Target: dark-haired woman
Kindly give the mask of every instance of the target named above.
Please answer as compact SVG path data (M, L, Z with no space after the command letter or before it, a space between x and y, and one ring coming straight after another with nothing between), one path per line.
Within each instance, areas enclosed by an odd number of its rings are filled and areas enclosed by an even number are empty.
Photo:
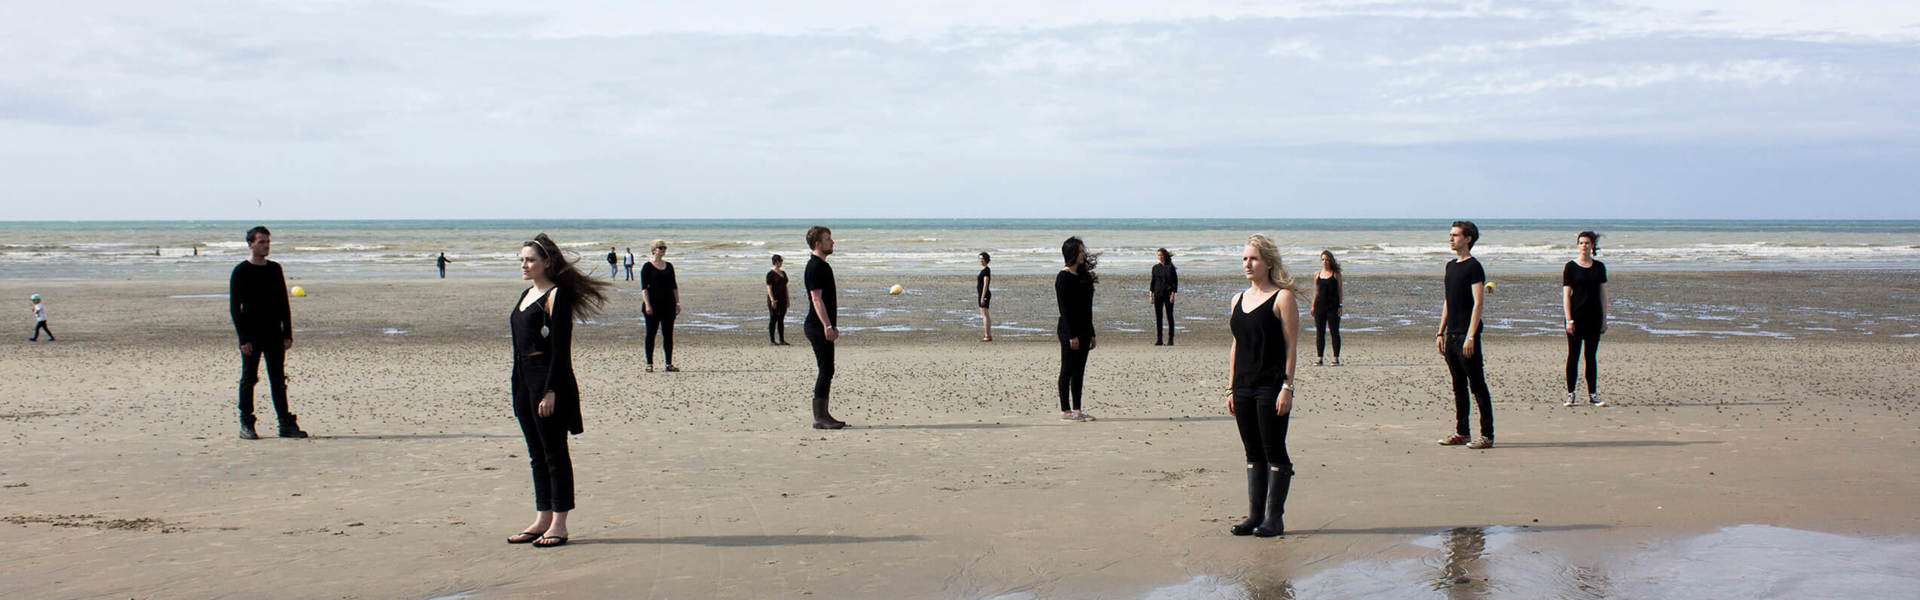
M522 246L518 255L522 277L534 283L521 296L510 316L514 354L512 375L513 409L526 441L535 489L536 520L522 532L507 539L512 544L530 543L536 548L563 546L568 541L567 515L574 507L574 487L567 435L583 432L578 385L571 363L571 336L574 318L596 315L606 301L604 290L610 283L591 278L573 266L544 232Z
M1233 297L1229 318L1233 341L1230 351L1229 412L1234 416L1246 457L1250 512L1247 520L1229 529L1236 536L1272 537L1282 535L1284 506L1294 472L1285 442L1294 396L1293 386L1298 332L1297 304L1294 278L1283 267L1276 244L1269 237L1257 234L1249 237L1242 254L1243 270L1251 286Z
M771 257L771 267L766 276L767 302L769 313L769 321L768 328L770 344L780 346L789 345L784 338L784 318L790 306L788 286L789 277L782 269L784 262L782 255L776 254Z
M1315 275L1316 291L1312 311L1316 329L1317 366L1324 364L1328 333L1332 334L1333 366L1340 366L1341 340L1338 326L1343 313L1342 304L1343 280L1341 267L1330 251L1324 249L1320 256L1321 268Z
M991 260L989 253L983 251L979 253L979 263L982 267L976 278L976 303L983 321L984 329L984 334L980 342L992 342L992 323L989 311L991 296L991 271L988 265Z
M1563 314L1565 318L1568 347L1566 366L1566 395L1564 406L1572 407L1577 404L1575 394L1579 360L1584 352L1588 401L1592 406L1598 407L1606 405L1598 396L1596 384L1597 348L1601 335L1606 329L1606 313L1608 302L1606 287L1607 275L1604 263L1594 259L1599 235L1591 231L1582 231L1576 238L1580 253L1579 259L1567 262L1563 272Z
M1063 243L1062 249L1065 265L1056 276L1055 289L1060 316L1057 327L1057 335L1061 344L1061 368L1058 383L1062 421L1094 421L1094 417L1082 410L1082 391L1088 354L1097 345L1092 317L1094 288L1098 278L1094 271L1098 257L1089 255L1082 240L1076 237L1071 237Z

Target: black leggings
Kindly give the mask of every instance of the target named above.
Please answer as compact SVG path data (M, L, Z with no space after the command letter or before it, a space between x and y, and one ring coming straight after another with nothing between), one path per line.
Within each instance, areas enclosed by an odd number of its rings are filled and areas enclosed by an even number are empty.
M1286 447L1286 437L1290 415L1276 415L1277 397L1281 390L1277 386L1248 389L1235 388L1232 392L1235 419L1248 463L1264 464L1289 476L1294 472Z
M1153 301L1156 323L1156 340L1161 339L1161 324L1164 317L1166 329L1166 341L1172 341L1175 329L1174 316L1174 303L1171 297L1155 296Z
M1597 393L1596 379L1597 363L1597 348L1601 335L1599 323L1585 323L1577 320L1574 328L1575 333L1567 336L1568 344L1568 353L1566 363L1566 386L1569 394L1576 390L1579 359L1583 346L1586 372L1586 383L1589 394Z
M45 330L50 340L55 337L49 328L46 321L36 321L36 326L31 336L33 338L37 339L40 332Z
M1490 393L1484 374L1484 346L1477 339L1474 355L1469 357L1463 355L1465 335L1450 334L1446 337L1445 350L1446 360L1451 377L1456 409L1456 433L1462 436L1469 436L1469 393L1471 393L1473 404L1480 414L1479 423L1482 437L1493 438L1494 432Z
M1058 381L1058 389L1061 409L1063 412L1081 409L1081 400L1087 360L1090 350L1084 343L1080 350L1073 350L1067 341L1062 340L1060 345L1061 349L1061 369Z
M803 326L803 331L809 342L815 357L818 372L814 388L814 398L825 398L830 397L831 381L834 374L834 342L826 339L824 328L809 324Z
M243 354L243 365L239 388L238 407L242 421L248 424L254 423L254 388L258 380L258 369L261 359L265 358L269 387L278 421L282 426L293 425L293 415L289 413L284 370L285 349L280 340L270 340L255 344L253 354Z
M776 304L769 302L769 315L768 330L770 342L784 342L784 319L790 306L786 303L780 303Z
M666 364L673 365L673 324L676 317L670 313L658 316L650 315L645 315L645 360L648 365L652 365L654 361L654 349L656 334L662 334Z
M1341 339L1339 331L1339 325L1341 317L1337 309L1313 313L1316 332L1316 340L1317 356L1324 357L1327 344L1328 333L1331 333L1333 354L1337 359L1341 354Z
M529 359L522 366L520 376L513 391L513 410L526 442L535 491L536 511L568 512L575 507L573 477L569 452L567 427L558 414L547 418L538 417L538 398L533 398L531 390L544 388L547 367L544 361Z

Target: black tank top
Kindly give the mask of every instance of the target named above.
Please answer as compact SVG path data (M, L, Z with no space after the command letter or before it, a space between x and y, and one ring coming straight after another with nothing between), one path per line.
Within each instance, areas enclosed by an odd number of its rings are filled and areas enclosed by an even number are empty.
M1316 292L1314 300L1314 313L1327 313L1330 309L1335 309L1341 304L1339 298L1339 279L1332 277L1316 278Z
M550 318L545 309L545 299L558 288L555 286L544 293L531 304L522 309L517 304L510 320L515 352L517 357L528 357L537 354L552 354L552 343L549 326Z
M1233 388L1248 389L1279 386L1287 382L1285 371L1287 350L1283 321L1272 312L1279 293L1277 292L1250 313L1242 312L1241 303L1236 302L1230 317L1230 327L1236 343L1233 370Z

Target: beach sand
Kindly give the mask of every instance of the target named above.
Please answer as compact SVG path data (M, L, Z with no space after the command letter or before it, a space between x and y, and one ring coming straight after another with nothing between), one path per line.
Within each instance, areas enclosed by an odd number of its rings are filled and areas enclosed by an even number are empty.
M1198 293L1178 347L1153 347L1147 334L1106 329L1090 361L1085 405L1100 421L1067 424L1056 419L1057 344L1040 331L983 344L957 313L886 309L882 295L861 296L846 324L898 331L853 330L840 341L834 412L852 429L813 431L806 410L814 366L797 323L788 327L792 347L767 347L761 326L676 332L678 373L642 373L638 305L625 282L608 314L579 329L575 358L584 396L585 434L571 438L579 498L568 547L543 551L502 542L533 517L526 451L509 408L506 313L524 282L494 280L299 280L313 295L292 301L299 332L288 358L292 407L312 440L237 440L233 390L239 363L223 298L185 297L224 293L225 281L0 282L0 298L45 293L59 343L5 342L0 409L0 554L10 598L322 598L727 597L1128 597L1204 574L1271 585L1352 560L1413 556L1407 540L1464 526L1506 525L1563 533L1575 558L1746 522L1864 536L1920 534L1920 377L1912 339L1809 333L1790 339L1658 336L1618 327L1600 350L1605 408L1561 408L1565 342L1556 336L1490 337L1486 345L1499 437L1492 451L1435 446L1453 424L1446 370L1432 350L1429 325L1346 335L1345 367L1312 367L1309 320L1288 446L1297 469L1282 540L1226 536L1246 511L1241 449L1225 404L1224 298ZM760 287L686 277L688 313L757 303ZM996 315L1036 327L1052 325L1050 295L996 291ZM1860 288L1864 303L1912 302L1910 274L1889 287ZM915 293L965 296L972 281L906 281ZM1103 292L1102 311L1150 313L1143 298ZM1793 280L1730 275L1704 278L1720 286L1791 286ZM274 426L265 384L258 391L263 435ZM849 279L842 287L883 289L885 282ZM1798 316L1783 307L1759 313L1785 322ZM804 313L795 272L795 320ZM32 325L20 300L20 333Z

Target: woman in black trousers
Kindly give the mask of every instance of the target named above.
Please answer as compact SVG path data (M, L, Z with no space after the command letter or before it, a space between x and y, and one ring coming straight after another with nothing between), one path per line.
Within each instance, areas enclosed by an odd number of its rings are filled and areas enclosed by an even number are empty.
M765 278L767 289L767 302L769 313L768 329L770 345L789 345L784 338L784 319L790 307L789 293L788 289L789 277L782 269L784 262L782 255L776 254L771 257L771 267Z
M539 549L563 545L568 541L567 515L574 507L574 489L567 435L583 432L577 381L571 363L571 336L574 318L596 315L606 300L604 289L611 284L594 279L574 268L551 239L543 233L524 243L519 254L522 278L534 282L522 295L510 317L514 353L512 378L513 410L526 441L535 490L536 517L532 525L507 540L511 544L530 543Z
M1316 366L1324 364L1327 336L1331 332L1333 352L1333 365L1339 367L1341 351L1340 320L1343 315L1342 303L1344 282L1341 267L1330 251L1324 249L1320 256L1321 268L1315 275L1316 293L1313 302L1312 314L1316 330L1316 345L1317 353Z
M1243 270L1251 287L1234 296L1229 317L1234 342L1230 351L1229 412L1234 416L1246 456L1250 514L1247 520L1230 528L1230 533L1237 536L1273 537L1282 535L1284 506L1294 471L1284 442L1294 398L1293 381L1299 324L1294 278L1283 268L1276 246L1270 238L1257 234L1250 237L1242 254Z
M1092 421L1097 419L1082 410L1081 399L1088 353L1097 345L1092 317L1092 305L1095 285L1099 279L1094 271L1098 257L1089 255L1082 240L1076 237L1071 237L1063 243L1062 249L1065 265L1056 276L1055 289L1060 316L1057 328L1057 335L1061 344L1061 368L1058 384L1062 421Z

